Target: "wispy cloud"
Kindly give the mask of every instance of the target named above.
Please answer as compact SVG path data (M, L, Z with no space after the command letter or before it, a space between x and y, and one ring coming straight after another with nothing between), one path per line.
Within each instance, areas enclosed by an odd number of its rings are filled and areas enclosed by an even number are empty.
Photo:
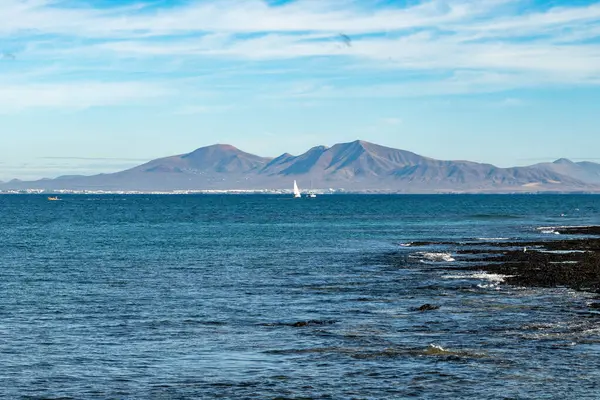
M141 161L129 161L114 159L85 159L65 158L61 160L56 159L56 162L42 162L33 160L29 162L21 163L12 163L2 165L0 178L5 181L18 177L25 180L33 180L45 178L54 178L65 175L91 175L103 173L117 172L141 164Z
M110 82L106 83L94 82L79 82L71 83L33 84L29 85L0 85L0 113L18 111L29 108L56 108L85 109L91 107L146 103L151 99L164 95L168 92L167 88L151 84L136 82Z
M59 2L47 0L32 1L4 0L3 13L7 19L0 29L7 33L29 31L90 37L154 36L195 32L333 32L362 33L410 28L460 22L464 18L487 14L507 1L479 1L475 0L445 1L427 1L408 7L376 7L382 3L372 0L360 2L341 0L325 0L321 1L305 0L294 1L282 6L272 7L262 0L221 0L217 2L191 1L179 6L155 7L153 2L139 3L135 6L105 8L99 9L77 7L75 2Z
M103 161L126 162L143 162L148 161L147 159L137 158L124 158L102 157L78 157L72 156L74 157L68 156L64 157L60 156L47 156L45 157L39 157L39 159L52 160L80 161Z
M110 105L135 104L157 98L189 97L190 104L175 112L187 114L213 111L217 109L198 105L197 93L202 90L235 96L242 90L250 96L301 97L377 96L391 97L451 95L501 91L552 85L574 85L595 86L600 84L600 3L578 6L537 6L529 0L426 0L401 4L396 2L337 0L295 0L276 7L260 0L189 1L167 5L161 2L142 1L128 6L84 6L71 0L4 0L0 13L0 38L6 39L0 53L15 55L1 65L5 73L29 77L26 86L12 84L10 78L0 78L0 108L10 110L37 107L81 108ZM334 75L348 78L340 82L331 80ZM224 78L233 86L223 87ZM352 46L343 45L347 36ZM248 70L253 71L252 80L247 76Z

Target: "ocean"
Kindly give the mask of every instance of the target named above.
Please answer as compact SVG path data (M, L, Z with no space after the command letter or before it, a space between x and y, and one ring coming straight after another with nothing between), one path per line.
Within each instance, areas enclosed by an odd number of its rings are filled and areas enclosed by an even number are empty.
M0 195L0 397L10 399L377 399L419 398L592 399L600 397L600 316L585 306L597 295L564 288L529 288L503 284L501 276L460 269L464 261L451 244L487 240L553 240L538 227L565 225L600 225L600 196L587 195L322 195L313 199L274 195L83 195L61 195L61 201L49 201L42 195ZM416 247L409 244L418 241L445 243ZM423 312L418 309L426 303L440 308Z

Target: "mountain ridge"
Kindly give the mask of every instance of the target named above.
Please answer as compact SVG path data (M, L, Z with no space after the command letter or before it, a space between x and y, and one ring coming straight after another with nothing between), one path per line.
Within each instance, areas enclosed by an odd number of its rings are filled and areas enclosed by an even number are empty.
M460 160L439 160L404 150L392 148L360 140L330 146L316 146L297 156L286 153L276 157L264 157L245 152L229 144L216 144L198 148L188 153L159 158L122 171L88 176L74 175L31 181L12 180L0 184L0 190L14 190L37 189L49 191L56 190L156 191L195 190L288 190L293 180L297 180L301 186L357 192L424 193L457 192L466 193L561 192L600 192L600 164L589 162L573 162L566 159L520 167L501 168L491 164Z

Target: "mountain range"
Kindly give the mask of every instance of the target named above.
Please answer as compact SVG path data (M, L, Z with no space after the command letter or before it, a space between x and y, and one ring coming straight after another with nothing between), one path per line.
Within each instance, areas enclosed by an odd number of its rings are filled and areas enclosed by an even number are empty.
M0 184L0 190L42 189L47 191L70 190L137 191L210 190L262 190L290 189L294 179L303 189L327 190L331 189L355 192L421 193L462 193L563 192L600 192L600 164L589 162L574 162L564 159L522 167L500 168L490 164L458 160L453 161L437 160L406 151L358 140L353 142L337 144L331 147L321 146L313 147L303 154L296 156L286 153L274 158L263 157L244 152L231 145L217 144L197 149L189 153L157 159L124 171L88 176L73 175L34 181L24 181L14 180Z

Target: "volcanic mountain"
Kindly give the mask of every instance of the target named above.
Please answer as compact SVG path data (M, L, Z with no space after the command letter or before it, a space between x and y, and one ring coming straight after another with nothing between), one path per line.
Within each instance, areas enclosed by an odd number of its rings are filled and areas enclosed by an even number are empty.
M293 180L297 180L301 188L329 189L362 192L415 193L466 192L591 192L600 191L600 164L588 162L574 163L566 159L524 167L500 168L493 165L464 161L451 161L437 160L406 151L358 140L353 142L337 144L331 147L317 146L300 155L283 154L275 158L262 157L244 152L230 145L218 144L200 148L189 153L157 159L127 170L114 173L89 176L67 176L30 182L14 181L0 184L2 190L42 189L47 190L98 190L115 191L119 190L158 191L189 190L238 190L289 189Z

